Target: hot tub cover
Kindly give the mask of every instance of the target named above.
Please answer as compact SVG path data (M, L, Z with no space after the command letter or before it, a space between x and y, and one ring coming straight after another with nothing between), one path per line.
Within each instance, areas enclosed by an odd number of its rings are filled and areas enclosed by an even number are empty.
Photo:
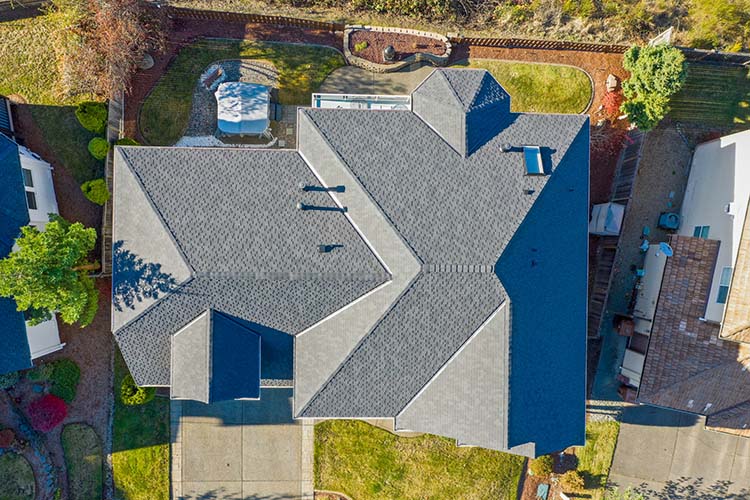
M269 127L269 94L268 87L262 85L240 82L227 82L219 85L215 94L217 101L217 108L218 128L222 133L232 134L260 135Z

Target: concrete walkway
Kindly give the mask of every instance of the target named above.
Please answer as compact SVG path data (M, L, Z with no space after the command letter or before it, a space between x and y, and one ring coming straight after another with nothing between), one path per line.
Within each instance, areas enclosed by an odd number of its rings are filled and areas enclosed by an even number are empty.
M172 499L271 500L313 500L313 426L292 421L292 389L262 389L260 401L230 401L208 405L186 401L173 401L171 410L172 430Z
M647 406L629 407L623 411L621 427L609 480L611 486L616 486L623 490L630 486L642 493L648 499L679 500L750 499L750 439L706 430L704 417Z
M403 95L410 94L435 68L430 65L416 64L397 72L389 73L373 73L358 67L350 66L344 66L332 72L323 83L318 91L320 93L376 94L381 95Z

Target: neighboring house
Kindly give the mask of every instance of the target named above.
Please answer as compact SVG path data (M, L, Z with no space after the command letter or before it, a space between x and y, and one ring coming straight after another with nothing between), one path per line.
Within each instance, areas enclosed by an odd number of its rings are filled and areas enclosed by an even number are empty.
M275 387L294 387L293 414L298 419L351 418L391 418L395 429L434 433L456 439L457 443L534 456L585 443L585 408L589 127L588 116L511 113L509 94L484 70L435 70L413 93L406 110L334 109L298 109L297 150L118 147L114 156L113 332L138 385L171 387L171 398L206 402L258 397Z
M5 257L14 249L14 241L20 234L21 227L30 224L36 226L42 230L48 221L48 213L58 213L51 173L51 166L24 147L19 145L4 135L0 134L0 181L3 187L0 198L0 259ZM26 324L22 313L17 311L15 300L0 297L0 332L3 348L0 352L0 374L28 368L32 365L31 360L58 350L65 346L60 342L56 318L34 326Z
M706 425L717 430L750 436L750 333L750 213L747 209L750 196L750 130L699 145L695 152L682 212L682 229L669 240L673 255L669 257L656 245L650 247L644 266L645 274L635 307L635 333L625 357L622 373L630 384L638 388L637 401L707 416Z

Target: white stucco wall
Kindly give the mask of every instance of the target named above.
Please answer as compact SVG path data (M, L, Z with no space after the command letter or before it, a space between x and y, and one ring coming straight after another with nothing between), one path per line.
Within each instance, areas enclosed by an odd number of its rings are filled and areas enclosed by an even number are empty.
M693 236L695 226L710 226L708 238L721 242L704 317L709 321L720 323L723 319L724 305L717 302L721 274L724 267L734 267L739 245L739 241L750 195L750 131L745 131L699 145L695 150L681 214L682 219L679 235Z

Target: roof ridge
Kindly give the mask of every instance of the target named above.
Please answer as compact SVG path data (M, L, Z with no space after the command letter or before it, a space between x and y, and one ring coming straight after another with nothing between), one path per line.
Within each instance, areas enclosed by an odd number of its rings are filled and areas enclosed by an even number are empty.
M172 242L186 265L190 271L191 276L194 276L195 270L187 255L177 240L175 234L169 226L159 208L153 200L140 175L133 167L129 158L126 154L124 150L120 150L120 154L125 164L133 175L136 181L147 201L154 211L158 219L168 234ZM133 146L128 149L133 149L144 148Z
M382 322L392 311L405 295L411 291L414 287L415 283L422 279L425 274L421 270L411 281L409 284L389 306L373 325L365 335L358 341L356 346L350 351L344 359L320 387L316 391L304 406L296 413L300 416L312 405L354 355L362 346L364 342L377 328Z

